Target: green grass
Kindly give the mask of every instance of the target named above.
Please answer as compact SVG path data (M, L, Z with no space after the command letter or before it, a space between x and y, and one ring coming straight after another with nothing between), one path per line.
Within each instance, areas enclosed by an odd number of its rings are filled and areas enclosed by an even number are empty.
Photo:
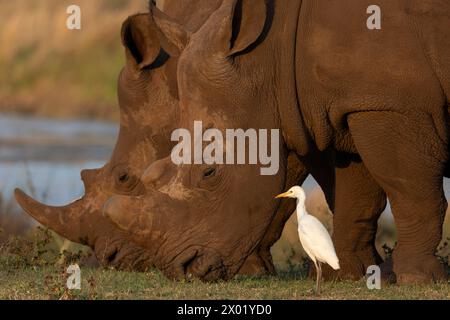
M326 282L323 286L323 294L318 298L314 293L314 280L306 279L302 274L294 273L285 273L275 277L239 277L229 282L222 282L207 284L198 281L190 282L174 282L165 278L157 271L146 273L124 272L109 270L82 268L82 289L69 291L65 289L66 276L62 267L29 267L17 269L5 269L0 267L0 299L292 299L296 300L315 299L450 299L450 285L445 283L426 286L386 286L379 290L368 290L364 281L356 282Z
M252 277L238 276L230 282L204 283L199 281L187 282L176 282L168 280L159 272L155 270L146 273L118 271L109 269L90 267L91 251L79 245L64 246L60 237L47 229L38 227L29 230L21 236L9 236L0 242L0 299L292 299L296 300L317 299L450 299L450 282L425 286L409 286L383 285L381 290L368 290L364 280L356 282L351 281L325 282L323 286L323 294L318 298L314 293L315 281L306 277L306 265L296 264L289 267L287 271L281 272L275 277ZM66 267L72 263L78 263L81 267L82 289L70 291L66 289L67 276Z

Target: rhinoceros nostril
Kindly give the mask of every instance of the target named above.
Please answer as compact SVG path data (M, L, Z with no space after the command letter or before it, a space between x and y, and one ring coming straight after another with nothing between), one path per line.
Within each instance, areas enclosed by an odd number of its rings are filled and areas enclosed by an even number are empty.
M216 170L215 168L209 168L205 170L203 174L203 178L205 179L215 176Z
M108 263L111 264L115 259L118 253L118 251L116 248L107 258Z

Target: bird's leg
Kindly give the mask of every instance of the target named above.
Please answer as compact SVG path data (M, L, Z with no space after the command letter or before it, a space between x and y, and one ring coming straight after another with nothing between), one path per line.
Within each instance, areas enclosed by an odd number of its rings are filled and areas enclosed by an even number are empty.
M320 285L322 274L321 266L320 262L314 261L313 260L316 270L316 295L320 295L321 283Z
M317 294L320 295L321 293L322 274L322 269L321 262L318 262L318 285Z

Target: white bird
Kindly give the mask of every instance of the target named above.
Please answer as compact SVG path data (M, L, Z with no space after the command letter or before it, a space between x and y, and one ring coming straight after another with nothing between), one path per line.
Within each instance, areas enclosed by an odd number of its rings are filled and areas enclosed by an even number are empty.
M278 198L293 198L297 199L297 206L296 210L298 223L298 230L299 238L304 250L313 262L316 268L317 273L316 286L316 293L320 295L321 288L322 274L321 263L326 263L336 270L340 269L339 261L331 238L327 230L317 218L307 213L305 204L306 198L304 190L298 186L294 186L288 191L275 197Z

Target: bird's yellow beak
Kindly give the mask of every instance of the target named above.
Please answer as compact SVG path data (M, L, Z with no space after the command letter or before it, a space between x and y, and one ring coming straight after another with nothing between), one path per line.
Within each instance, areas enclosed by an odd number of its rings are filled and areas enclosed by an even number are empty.
M289 194L290 193L287 192L280 194L275 197L276 199L281 198L287 198Z

